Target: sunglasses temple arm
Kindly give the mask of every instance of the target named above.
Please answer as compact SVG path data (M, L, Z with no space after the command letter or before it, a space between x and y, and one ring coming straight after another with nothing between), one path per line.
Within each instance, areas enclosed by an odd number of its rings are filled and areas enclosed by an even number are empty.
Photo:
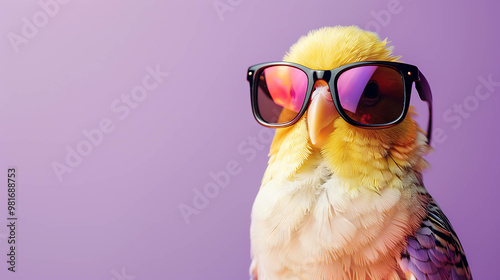
M425 101L428 105L429 111L429 117L427 135L427 139L428 137L427 143L430 144L432 131L432 95L430 87L428 82L424 75L419 71L418 73L419 77L419 80L417 80L415 85L418 92L421 100Z

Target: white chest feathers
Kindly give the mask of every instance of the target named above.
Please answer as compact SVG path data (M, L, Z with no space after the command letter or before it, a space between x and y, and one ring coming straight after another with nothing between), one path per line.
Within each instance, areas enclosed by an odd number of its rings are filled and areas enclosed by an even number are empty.
M364 188L354 191L348 191L341 181L329 172L326 166L320 164L298 174L290 181L281 181L271 180L268 184L261 187L253 206L251 232L253 261L252 268L258 270L259 280L291 279L399 279L397 261L405 243L405 238L414 232L422 219L423 210L418 192L418 180L412 175L408 174L407 178L403 178L403 189L385 188L378 193Z

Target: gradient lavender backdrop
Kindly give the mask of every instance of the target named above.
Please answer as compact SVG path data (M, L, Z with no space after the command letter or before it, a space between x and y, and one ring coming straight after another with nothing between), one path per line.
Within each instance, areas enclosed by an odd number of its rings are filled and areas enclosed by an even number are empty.
M115 279L177 279L182 280L215 279L247 279L249 262L249 230L251 206L266 166L269 129L261 128L251 116L248 87L245 77L247 67L258 62L280 60L291 44L311 29L335 25L356 25L378 31L383 38L388 37L403 60L416 65L426 74L434 92L435 124L444 134L428 159L433 166L425 175L425 183L451 220L464 245L475 279L493 279L498 272L499 190L496 180L500 170L498 110L500 103L500 86L493 87L489 97L474 104L474 91L481 84L478 78L491 76L493 81L500 81L500 72L498 3L491 1L456 1L446 4L441 1L259 1L239 0L202 1L163 1L145 0L73 1L59 5L59 9L38 32L15 50L9 39L9 33L22 34L24 16L33 23L33 15L44 24L38 0L12 1L3 0L0 5L0 81L1 173L6 179L7 166L18 166L18 196L17 273L7 272L6 253L7 189L0 190L0 279ZM73 148L86 137L81 132L98 128L100 121L108 117L115 129L104 137L71 173L63 174L61 183L52 168L53 162L65 163L67 145ZM229 184L210 200L208 205L186 223L179 209L180 204L193 205L194 189L200 190L213 180L208 174L225 170L228 163L237 164L239 173L231 176ZM111 109L113 103L139 85L148 73L146 68L158 66L170 74L123 119ZM445 111L465 102L475 109L459 125L444 118ZM258 140L253 149L249 141L254 137Z

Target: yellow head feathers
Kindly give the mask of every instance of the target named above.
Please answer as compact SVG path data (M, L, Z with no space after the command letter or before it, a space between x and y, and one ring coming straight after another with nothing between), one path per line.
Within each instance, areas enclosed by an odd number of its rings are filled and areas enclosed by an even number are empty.
M408 168L412 168L419 171L425 167L426 163L421 157L427 146L423 144L416 144L420 134L418 126L413 120L410 112L402 123L387 129L367 129L351 126L339 116L332 124L335 129L328 137L325 143L319 147L314 147L309 139L306 114L296 123L290 127L277 129L270 151L269 166L264 176L263 184L272 179L289 179L303 168L308 168L308 159L321 157L327 162L333 172L353 188L362 185L374 190L387 186L399 187L401 183L397 178L399 173ZM298 40L284 57L284 61L301 64L311 69L328 70L347 64L360 61L396 61L399 57L393 56L391 47L387 46L387 40L382 40L374 33L362 30L355 26L343 27L327 27L312 31Z
M312 69L323 70L328 70L336 68L342 65L360 61L372 61L376 60L383 61L396 61L399 57L392 56L392 47L387 46L387 40L381 41L375 33L363 30L355 26L350 26L346 27L340 26L334 27L326 27L316 30L310 31L307 35L300 38L290 49L283 59L284 61L297 63Z

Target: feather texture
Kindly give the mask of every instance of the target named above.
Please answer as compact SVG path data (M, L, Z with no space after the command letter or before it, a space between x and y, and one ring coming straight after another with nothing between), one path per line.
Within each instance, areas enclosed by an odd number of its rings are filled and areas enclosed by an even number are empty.
M250 272L254 280L297 279L324 280L337 279L341 280L462 279L470 279L470 272L461 246L449 223L422 185L421 173L428 165L422 156L430 151L426 137L412 118L414 112L410 112L403 122L390 128L377 130L362 129L350 125L338 117L333 123L334 129L322 147L314 147L309 139L306 116L290 127L277 129L269 154L269 163L252 210L251 238L253 259ZM386 40L381 41L376 34L352 26L319 29L308 34L291 47L284 60L301 64L313 69L332 69L347 63L368 60L381 60L394 61L399 58L392 55Z
M422 192L421 196L426 196L428 201L426 208L427 213L421 224L420 228L416 231L414 235L408 238L408 244L400 259L399 263L403 271L411 273L418 279L441 279L468 280L472 279L469 267L462 246L448 220L436 203L427 192Z

